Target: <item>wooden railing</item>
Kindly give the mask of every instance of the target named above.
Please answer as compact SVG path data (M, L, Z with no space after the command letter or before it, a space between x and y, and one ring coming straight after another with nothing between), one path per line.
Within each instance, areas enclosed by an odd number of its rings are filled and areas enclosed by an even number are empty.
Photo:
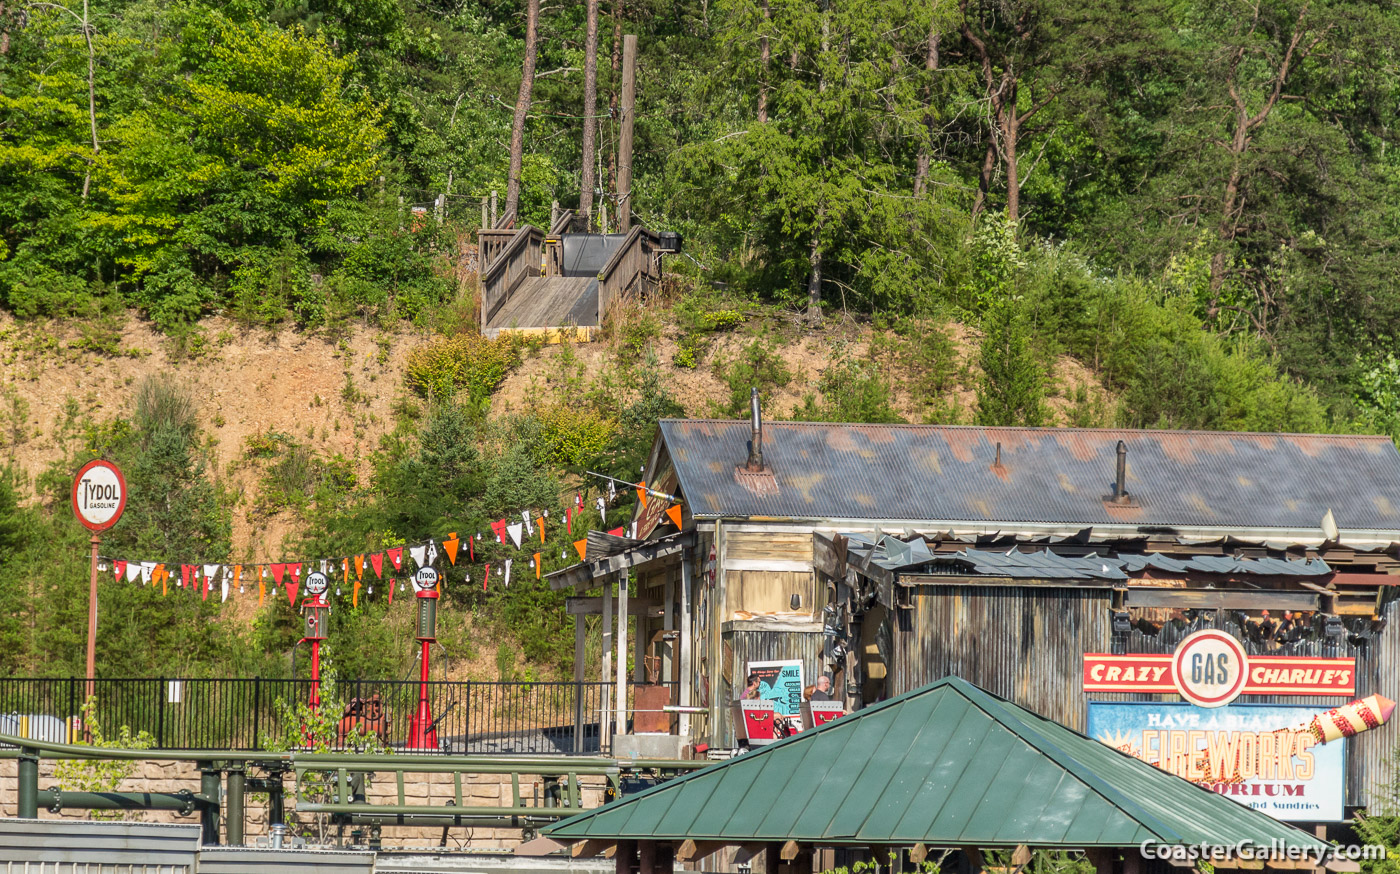
M645 295L652 291L661 276L658 249L659 237L656 233L635 225L599 274L598 312L600 325L612 300L630 294Z
M481 261L481 270L483 270L499 257L501 253L510 243L516 234L515 225L517 214L515 210L511 210L500 216L494 227L480 229L478 233L478 242Z
M526 225L515 232L509 243L500 249L494 258L485 265L480 275L481 291L481 324L483 331L495 315L526 279L540 275L540 248L544 236L542 230L530 225Z
M558 213L544 241L544 275L551 277L563 275L563 251L562 236L570 231L575 211L566 209Z

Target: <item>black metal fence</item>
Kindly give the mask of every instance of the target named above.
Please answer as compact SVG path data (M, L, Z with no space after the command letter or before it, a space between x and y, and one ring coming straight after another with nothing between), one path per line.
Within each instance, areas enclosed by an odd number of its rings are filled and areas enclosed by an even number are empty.
M95 679L96 716L105 736L113 740L124 726L133 735L146 731L157 748L256 750L304 745L305 729L294 708L310 700L311 681L275 679ZM519 682L437 681L428 683L429 712L436 725L437 751L448 753L587 754L600 752L603 720L614 720L615 686L597 682ZM332 689L322 686L323 712L338 723L327 740L333 748L352 745L356 726L379 735L387 746L406 749L420 694L419 681L377 680L341 680ZM81 739L86 680L79 678L0 678L0 733L64 742ZM348 705L376 698L379 709L362 706L359 714L347 713ZM630 684L625 703L629 715L633 708Z

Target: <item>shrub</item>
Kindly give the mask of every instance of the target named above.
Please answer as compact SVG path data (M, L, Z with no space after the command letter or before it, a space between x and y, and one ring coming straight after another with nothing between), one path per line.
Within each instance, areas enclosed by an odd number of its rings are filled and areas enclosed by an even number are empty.
M794 418L799 420L856 423L901 423L905 421L893 408L891 387L881 376L877 365L873 362L846 359L836 363L822 374L817 384L823 398L819 405L813 395L806 395L803 406L795 413Z
M542 426L540 451L536 456L546 463L561 467L583 467L601 454L608 444L615 425L590 405L559 403L536 413Z
M421 396L439 400L450 400L463 392L472 403L478 403L488 397L520 361L519 342L505 335L493 341L475 333L454 336L434 338L411 352L406 365L406 377L409 388Z
M791 374L785 362L776 352L774 346L761 339L755 339L742 349L734 360L717 364L716 371L728 388L729 396L726 403L718 408L722 415L743 418L748 416L751 388L759 388L761 403L765 403L772 389L785 386L791 381Z

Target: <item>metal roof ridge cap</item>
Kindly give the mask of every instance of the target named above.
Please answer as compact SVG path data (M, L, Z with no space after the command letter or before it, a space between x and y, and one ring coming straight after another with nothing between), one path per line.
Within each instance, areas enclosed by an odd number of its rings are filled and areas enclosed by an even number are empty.
M1010 725L1006 726L1021 739L1042 753L1113 805L1137 820L1140 825L1154 832L1156 837L1163 842L1174 841L1179 843L1187 839L1143 807L1136 800L1116 789L1092 772L1085 776L1078 771L1083 766L1078 763L1056 743L1003 705L1002 701L967 681L954 677L958 682L950 683L974 705L1005 726L1011 720L1021 727L1020 732ZM1033 735L1035 740L1028 738L1026 734ZM968 695L969 690L976 695ZM1066 762L1076 762L1073 766Z
M859 423L771 419L764 422L765 426L771 425L803 427L866 428L872 427L905 430L954 430L992 432L1069 433L1099 434L1186 435L1261 437L1284 439L1300 437L1347 441L1394 443L1389 436L1378 434L1333 434L1321 432L1298 432L1240 431L1200 429L1107 428L1055 426L989 426L965 424L915 423ZM659 419L658 423L679 423L727 424L748 427L748 420L716 418L684 418L673 417Z

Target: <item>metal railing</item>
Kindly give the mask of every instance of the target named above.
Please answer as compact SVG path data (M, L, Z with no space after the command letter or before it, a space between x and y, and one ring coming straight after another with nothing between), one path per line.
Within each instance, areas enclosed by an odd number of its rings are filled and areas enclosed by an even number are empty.
M149 734L156 749L200 749L261 750L281 744L297 745L303 730L288 717L288 707L308 701L312 688L309 680L220 678L210 679L95 679L96 717L107 738L115 738L121 728ZM428 683L428 699L438 741L437 752L460 754L597 754L605 751L616 686L597 682L521 682L433 681ZM85 680L78 678L0 678L0 733L62 743L81 740ZM378 698L379 714L332 712L340 721L331 748L345 748L352 743L356 726L379 735L387 747L405 749L420 693L418 681L356 679L339 681L334 689L338 707ZM634 709L630 683L627 692L627 710Z

